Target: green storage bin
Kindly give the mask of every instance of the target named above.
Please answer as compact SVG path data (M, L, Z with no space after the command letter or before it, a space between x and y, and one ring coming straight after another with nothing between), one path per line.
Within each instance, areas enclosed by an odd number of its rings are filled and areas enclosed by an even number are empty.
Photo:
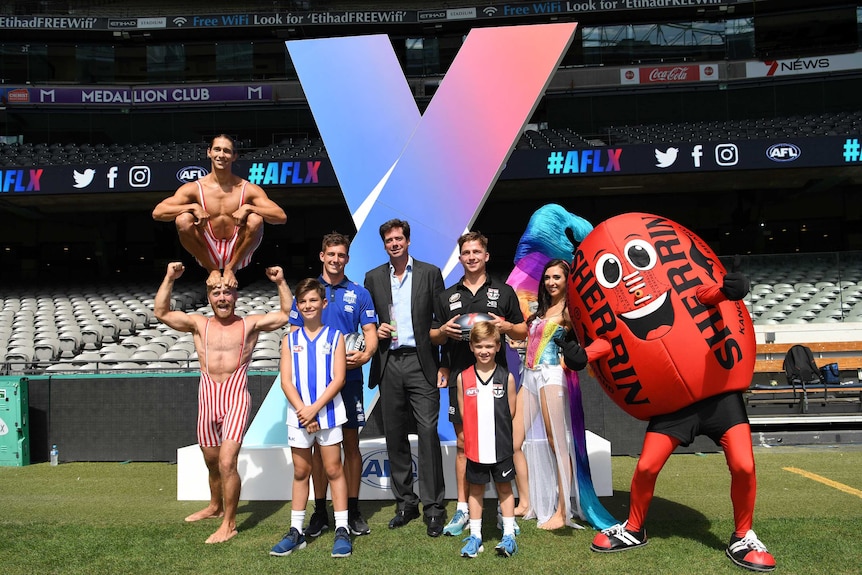
M30 444L28 418L29 401L28 394L28 379L24 377L13 377L5 376L0 378L0 466L19 466L30 465Z

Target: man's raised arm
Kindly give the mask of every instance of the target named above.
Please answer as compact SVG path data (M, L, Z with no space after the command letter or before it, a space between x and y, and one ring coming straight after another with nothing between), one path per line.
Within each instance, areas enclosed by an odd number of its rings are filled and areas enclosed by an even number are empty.
M288 285L281 267L277 266L266 268L266 275L277 287L280 304L280 309L277 311L273 311L261 316L257 316L259 319L256 324L256 329L263 331L273 331L282 327L287 324L293 301L293 297Z
M166 274L156 294L154 301L154 314L158 320L172 328L184 332L192 332L194 329L194 322L188 314L179 310L171 310L171 300L173 284L183 273L185 269L184 265L180 262L173 262L168 264Z

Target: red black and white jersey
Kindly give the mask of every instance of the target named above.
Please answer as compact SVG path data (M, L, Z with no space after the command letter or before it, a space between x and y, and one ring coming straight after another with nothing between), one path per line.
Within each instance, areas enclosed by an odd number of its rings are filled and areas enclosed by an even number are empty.
M508 388L508 371L497 363L494 373L486 382L478 376L474 364L460 373L463 397L463 411L462 415L466 458L472 461L483 464L492 464L513 456L512 417L509 407Z

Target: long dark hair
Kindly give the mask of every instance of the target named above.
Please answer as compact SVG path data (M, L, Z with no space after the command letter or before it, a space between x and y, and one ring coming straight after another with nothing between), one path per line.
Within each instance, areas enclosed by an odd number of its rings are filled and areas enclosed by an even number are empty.
M532 322L535 318L544 316L551 305L551 297L546 288L544 282L544 277L548 269L552 267L560 267L564 273L564 285L567 291L567 282L570 271L570 267L568 263L561 259L551 259L544 267L540 278L537 297L537 302L538 306L535 312L528 318L527 323ZM567 294L564 294L563 301L564 301L563 314L563 325L568 326L570 323L567 312Z

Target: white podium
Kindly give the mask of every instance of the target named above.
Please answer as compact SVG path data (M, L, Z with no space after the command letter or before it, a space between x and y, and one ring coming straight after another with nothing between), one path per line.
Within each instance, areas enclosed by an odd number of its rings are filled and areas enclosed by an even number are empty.
M284 446L241 447L238 460L238 469L242 483L241 499L248 501L271 500L287 501L291 499L293 473L290 447ZM393 499L389 483L389 465L384 437L360 440L360 448L362 455L362 475L360 493L360 500L382 500ZM209 501L210 497L207 471L200 448L197 444L177 449L177 500ZM587 430L587 446L594 488L597 496L609 496L613 495L611 467L610 442ZM454 470L456 446L453 441L442 442L444 477L446 487L445 498L455 500L457 496ZM413 459L414 474L418 473L418 461L416 435L410 436ZM493 494L493 485L489 485L488 492Z

